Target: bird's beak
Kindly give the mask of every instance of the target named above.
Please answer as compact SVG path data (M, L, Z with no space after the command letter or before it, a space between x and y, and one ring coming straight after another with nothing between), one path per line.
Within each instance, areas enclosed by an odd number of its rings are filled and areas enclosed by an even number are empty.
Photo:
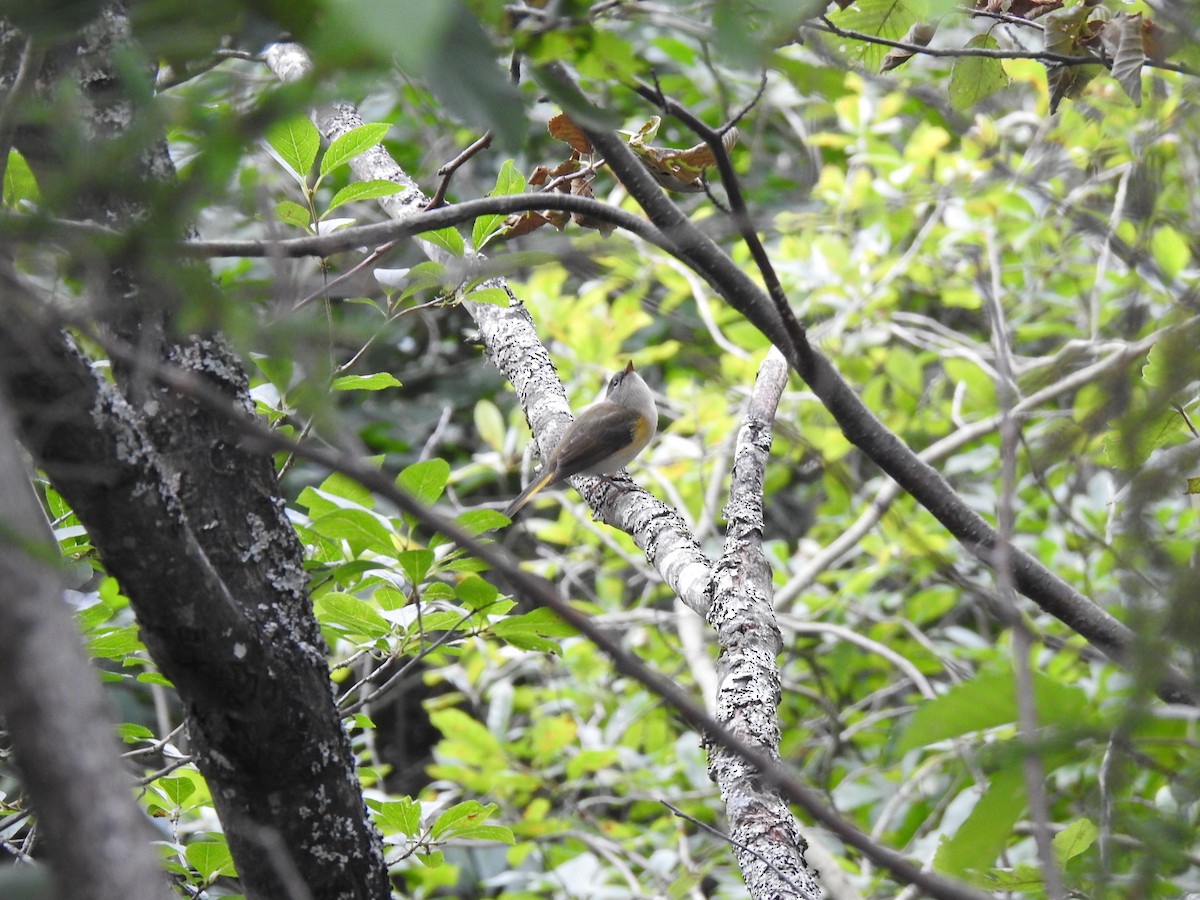
M626 376L634 371L634 367L632 361L629 361L627 364L625 371Z

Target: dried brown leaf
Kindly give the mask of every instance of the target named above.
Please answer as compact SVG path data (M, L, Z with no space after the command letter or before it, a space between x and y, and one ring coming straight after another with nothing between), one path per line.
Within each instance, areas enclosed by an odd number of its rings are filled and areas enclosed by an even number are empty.
M1122 14L1115 17L1109 24L1109 28L1116 22L1119 29L1116 52L1113 58L1111 73L1128 95L1135 106L1140 106L1141 100L1142 82L1141 73L1146 62L1141 13L1136 14Z
M572 213L571 220L581 227L591 228L600 232L603 236L607 237L615 230L615 226L607 221L580 213ZM578 178L571 181L571 193L578 196L590 198L595 198L590 185L590 179Z
M506 240L522 236L530 233L547 224L553 224L547 216L535 211L528 211L513 215L507 218L504 225L504 229L500 236L501 240ZM565 215L562 220L565 225ZM558 225L561 231L562 225Z
M593 150L592 145L582 130L563 113L559 113L551 118L547 124L547 129L550 135L556 139L565 142L574 150L582 154L591 154Z

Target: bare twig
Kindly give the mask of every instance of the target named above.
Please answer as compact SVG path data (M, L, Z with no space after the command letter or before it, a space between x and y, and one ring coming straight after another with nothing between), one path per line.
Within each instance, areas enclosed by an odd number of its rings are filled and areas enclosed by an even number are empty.
M820 21L811 21L801 24L801 28L825 33L848 39L900 49L909 53L941 58L981 57L1000 60L1007 59L1028 59L1048 65L1061 66L1099 65L1109 67L1109 61L1100 56L1093 55L1073 56L1046 51L1012 50L973 47L955 48L940 48L886 38L838 26L823 16ZM1200 75L1197 71L1186 65L1154 60L1148 57L1143 64L1150 67L1192 76Z
M1014 521L1019 424L1012 414L1016 393L1012 373L1010 336L1001 300L1000 263L994 236L989 229L985 234L986 259L977 279L992 330L997 375L995 389L1000 410L1001 480L997 514L997 540L993 551L997 592L1008 613L1016 687L1018 730L1025 745L1022 767L1027 803L1034 825L1034 836L1047 897L1051 900L1065 900L1066 890L1054 852L1045 784L1045 770L1036 745L1038 725L1030 658L1033 642L1017 607L1014 579L1010 563Z
M366 246L370 247L471 221L480 215L505 215L533 210L555 210L596 217L672 253L674 245L671 238L641 218L597 200L559 192L482 198L419 213L406 219L340 229L330 234L280 240L189 241L180 244L176 250L182 255L197 258L245 257L250 258L271 258L325 257ZM49 220L25 216L10 216L0 226L6 238L23 241L56 240L64 243L100 239L122 240L123 232L90 223L59 219Z
M659 802L676 816L692 824L702 830L727 843L739 851L754 856L796 891L799 895L807 900L816 900L818 895L813 894L807 887L798 883L775 866L771 861L752 847L739 842L727 834L712 826L693 817L666 800L660 798Z
M436 209L444 204L445 196L454 173L471 158L491 145L493 138L493 133L489 130L465 149L457 156L439 168L437 172L440 180L434 193L424 209L428 210Z

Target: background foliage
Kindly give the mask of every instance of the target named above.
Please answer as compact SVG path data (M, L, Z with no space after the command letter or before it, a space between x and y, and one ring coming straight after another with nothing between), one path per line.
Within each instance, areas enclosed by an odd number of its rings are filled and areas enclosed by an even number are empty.
M1032 633L1039 740L1058 858L1070 890L1089 897L1166 897L1198 889L1195 711L1157 704L1147 685L1162 659L1194 669L1197 642L1196 295L1200 127L1194 74L1138 66L1140 94L1106 72L1070 90L1040 61L916 55L885 76L875 74L888 49L831 30L903 39L913 24L941 18L934 47L1039 47L1034 26L963 16L951 4L859 2L812 24L810 4L548 3L548 11L479 0L469 7L350 0L295 15L321 72L312 96L276 85L257 61L232 59L160 92L152 108L194 201L177 214L211 238L295 235L377 218L371 188L348 187L345 155L379 141L431 192L437 169L490 127L495 143L455 172L450 201L516 191L538 165L555 166L569 153L541 124L558 110L535 83L503 80L504 54L569 61L620 127L636 133L656 112L627 87L647 79L713 126L748 106L732 155L748 204L797 315L883 423L919 451L1016 407L1021 427L1010 490L996 421L935 458L941 473L989 521L1009 496L1015 542L1138 632L1141 654L1130 673L1114 667L1058 621L1021 602L1021 627ZM289 513L305 545L314 599L370 806L400 885L417 896L741 896L697 736L645 691L613 671L594 647L490 578L486 568L344 478L280 456ZM885 481L798 380L781 404L767 486L765 527L784 639L783 759L864 831L944 873L1026 897L1044 893L1027 820L1011 638L995 579L907 495L873 508ZM317 261L226 259L213 264L217 287L178 313L188 327L216 324L250 361L259 412L285 433L353 437L407 488L478 533L499 523L492 510L519 491L527 429L511 394L471 341L471 322L415 248L401 246L377 263L406 275L350 273L361 253ZM531 312L577 407L591 400L607 373L632 358L660 392L661 435L634 470L637 480L687 517L705 548L716 550L733 436L766 342L675 258L626 236L568 226L488 247ZM207 788L189 761L169 683L155 671L116 583L101 573L86 534L52 486L40 486L64 553L76 566L80 629L123 711L122 735L146 775L141 802L163 829L163 853L180 882L221 897L237 889ZM495 535L656 669L691 687L712 665L686 636L692 624L625 536L593 522L570 490ZM319 150L304 108L335 96L353 99L376 128L351 144ZM141 4L142 41L181 70L211 49L168 26L175 4ZM896 897L899 886L815 829L849 879L844 896ZM1171 63L1197 66L1193 34L1148 4L1111 1L1106 17L1139 15L1178 35ZM17 264L69 299L78 287L53 253L23 247ZM716 201L700 192L680 200L751 270ZM4 204L17 211L37 202L37 186L14 153L4 176ZM1063 54L1086 52L1092 4L1067 4L1043 30L1082 18ZM697 139L666 117L654 144L684 149ZM9 846L19 846L29 822L13 808L0 823ZM817 555L862 520L871 525L834 560ZM624 204L624 190L601 170L591 187L598 198ZM253 36L260 5L226 3ZM3 767L5 802L19 797L19 782Z

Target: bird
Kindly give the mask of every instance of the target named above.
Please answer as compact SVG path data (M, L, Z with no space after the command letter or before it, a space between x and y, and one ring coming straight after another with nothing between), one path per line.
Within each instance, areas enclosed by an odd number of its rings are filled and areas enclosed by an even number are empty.
M601 402L583 411L568 427L539 474L503 512L511 520L535 495L548 486L576 475L601 475L615 472L628 464L647 446L657 431L657 408L649 387L629 362L626 367L613 375L608 384L605 397Z

